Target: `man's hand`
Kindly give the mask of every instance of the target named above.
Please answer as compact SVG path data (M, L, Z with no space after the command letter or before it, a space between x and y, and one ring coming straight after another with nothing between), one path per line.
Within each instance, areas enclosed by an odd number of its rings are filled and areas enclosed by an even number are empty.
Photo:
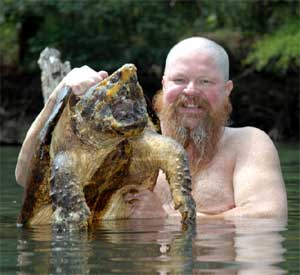
M56 98L59 91L66 85L71 87L74 94L81 95L85 93L92 86L106 78L109 74L105 71L101 71L97 72L86 65L82 67L72 69L64 78L51 94L43 109L37 117L31 126L26 136L19 154L18 160L15 173L16 181L22 186L26 185L30 169L33 169L30 165L37 139L41 130L44 126L49 117L53 111L54 106L56 102Z
M166 217L166 213L162 206L161 202L157 196L154 193L147 189L142 189L138 188L140 189L133 189L128 192L124 197L124 201L125 201L128 208L129 217L127 218L162 218Z
M108 77L108 73L105 71L101 71L97 72L86 65L79 68L75 68L70 71L66 76L64 79L64 85L71 87L74 94L79 96L83 94L87 89L91 87L97 83Z

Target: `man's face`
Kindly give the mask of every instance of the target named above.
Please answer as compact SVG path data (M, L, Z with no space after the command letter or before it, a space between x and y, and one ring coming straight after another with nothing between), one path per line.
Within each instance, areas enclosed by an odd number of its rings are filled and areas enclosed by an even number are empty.
M207 112L217 112L220 107L223 106L224 102L228 97L232 88L232 81L225 81L220 69L208 52L204 52L200 53L196 51L190 51L190 52L179 55L173 57L168 64L162 81L163 89L162 107L165 108L182 98L181 102L176 105L176 112L180 118L182 126L192 130L199 125L199 120L207 116Z
M204 164L209 162L213 156L223 128L227 121L231 111L231 106L229 97L232 87L232 81L225 81L220 69L209 54L189 51L188 54L173 57L168 63L162 83L163 85L163 92L157 95L154 102L156 111L158 112L161 123L163 134L172 137L184 146L185 148L191 144L194 144L194 148L193 155L189 155L190 162L195 167L199 167L200 163Z

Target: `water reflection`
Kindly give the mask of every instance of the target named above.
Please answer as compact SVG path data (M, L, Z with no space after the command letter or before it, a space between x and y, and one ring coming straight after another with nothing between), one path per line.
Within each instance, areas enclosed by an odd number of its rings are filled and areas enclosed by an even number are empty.
M235 244L236 256L235 261L242 263L244 263L245 268L245 272L240 274L283 274L283 270L276 265L284 261L283 255L285 251L282 245L284 240L283 236L279 234L279 232L285 230L286 223L280 222L275 223L269 220L258 220L257 223L249 222L251 223L236 223L235 236Z
M28 229L22 229L20 232L17 248L18 252L18 265L21 271L17 274L89 274L89 266L88 261L92 252L89 242L87 232L82 232L73 234L71 233L65 234L52 232L50 227L44 225L44 227Z
M206 274L205 269L211 274L285 274L284 270L278 265L284 261L284 255L283 243L284 239L279 232L286 230L286 221L279 220L255 219L247 220L246 219L229 222L220 222L203 223L200 227L201 231L197 235L195 243L196 267L196 274ZM212 270L213 266L217 267Z
M183 232L180 224L171 220L149 220L108 221L104 223L91 232L71 233L65 234L52 232L50 227L43 227L28 229L20 229L17 247L19 274L115 274L134 274L141 274L145 273L156 274L286 274L285 270L280 267L280 263L284 261L285 250L283 246L284 238L281 233L286 230L286 221L270 220L259 219L259 220L218 221L206 220L198 221L197 226Z

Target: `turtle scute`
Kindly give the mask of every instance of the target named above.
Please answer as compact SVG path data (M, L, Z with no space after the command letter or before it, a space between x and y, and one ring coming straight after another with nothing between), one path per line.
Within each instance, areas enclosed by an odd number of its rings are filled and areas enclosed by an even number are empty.
M181 145L170 138L156 133L148 117L146 104L142 89L138 82L136 67L132 64L126 64L110 76L91 88L83 95L79 97L71 93L71 88L65 87L59 94L53 111L41 132L31 164L31 169L25 189L23 205L17 223L31 225L50 223L67 228L84 227L97 224L100 220L111 219L122 219L130 217L130 207L124 199L124 195L134 189L145 188L153 190L160 168L166 174L175 206L181 213L183 223L192 223L195 219L195 204L191 194L191 181L186 153Z

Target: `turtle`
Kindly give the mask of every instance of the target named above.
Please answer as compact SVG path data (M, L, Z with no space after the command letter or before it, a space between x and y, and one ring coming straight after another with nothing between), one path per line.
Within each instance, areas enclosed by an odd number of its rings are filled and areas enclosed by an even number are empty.
M158 133L148 114L146 101L137 77L137 70L134 64L125 64L109 76L89 89L81 96L75 95L70 87L66 86L59 91L53 111L40 132L33 157L30 165L31 171L25 186L23 202L18 219L19 226L29 226L45 224L50 224L70 228L81 228L96 225L101 221L109 219L128 219L128 213L124 204L123 195L129 192L136 192L141 188L147 188L153 190L160 169L165 173L169 184L175 208L181 212L183 224L193 223L195 219L195 203L191 194L191 180L186 152L180 144L171 138Z

